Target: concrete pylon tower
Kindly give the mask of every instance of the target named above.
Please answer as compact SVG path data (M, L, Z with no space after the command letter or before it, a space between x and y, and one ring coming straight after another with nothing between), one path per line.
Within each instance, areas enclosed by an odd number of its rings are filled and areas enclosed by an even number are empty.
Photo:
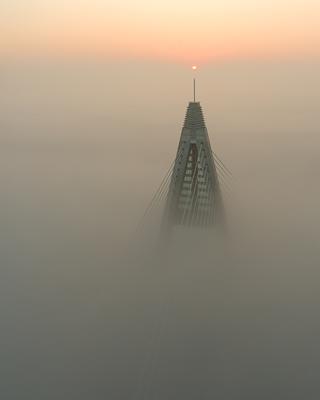
M195 79L194 82L194 99L188 105L178 147L166 201L162 225L162 234L167 235L176 226L207 228L211 228L224 225L224 212L221 192L215 163L205 122L201 106L195 99Z

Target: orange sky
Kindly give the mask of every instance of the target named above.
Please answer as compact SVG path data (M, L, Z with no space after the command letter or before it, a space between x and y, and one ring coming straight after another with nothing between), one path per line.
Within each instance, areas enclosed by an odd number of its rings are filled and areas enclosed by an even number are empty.
M0 49L2 53L25 54L44 53L81 54L124 57L140 57L166 59L190 62L204 62L212 59L302 56L320 56L320 3L314 0L297 1L281 0L276 1L268 0L226 0L217 4L209 0L189 1L177 1L162 0L160 4L152 4L146 0L129 1L99 0L12 0L0 6L0 20L2 32L0 39Z

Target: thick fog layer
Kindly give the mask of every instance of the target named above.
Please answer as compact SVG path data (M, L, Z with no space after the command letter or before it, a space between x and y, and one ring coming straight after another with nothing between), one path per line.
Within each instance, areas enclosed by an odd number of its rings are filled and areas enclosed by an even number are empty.
M187 104L192 96L192 75L181 66L143 62L22 60L1 63L0 125L1 237L1 399L93 399L173 399L316 399L319 394L319 271L320 191L318 183L320 167L319 110L320 98L319 63L293 62L226 63L203 67L198 76L197 91L204 113L213 149L233 173L232 179L222 183L228 224L228 239L223 241L213 233L180 235L167 250L151 244L148 221L145 229L136 230L144 211L174 158Z

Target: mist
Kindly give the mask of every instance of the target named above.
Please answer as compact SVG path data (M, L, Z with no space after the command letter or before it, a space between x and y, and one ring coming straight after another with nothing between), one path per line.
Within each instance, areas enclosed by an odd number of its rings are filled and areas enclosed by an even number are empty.
M16 61L2 59L1 64L0 124L1 134L0 178L2 193L0 216L2 223L0 246L1 271L1 394L4 399L213 399L297 399L318 397L319 333L319 264L320 190L317 184L320 169L319 152L319 61L231 61L201 66L197 80L197 97L202 106L213 149L232 171L233 177L222 187L228 224L228 238L223 241L215 235L192 234L180 237L165 253L150 245L148 230L136 232L143 214L175 155L187 104L192 96L192 77L188 69L178 64L131 60L20 59Z

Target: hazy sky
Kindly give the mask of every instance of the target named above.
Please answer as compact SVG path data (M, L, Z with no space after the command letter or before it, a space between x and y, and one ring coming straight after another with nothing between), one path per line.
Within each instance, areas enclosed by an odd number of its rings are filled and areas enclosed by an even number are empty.
M219 0L158 0L0 0L0 184L1 192L0 215L0 286L1 352L0 375L1 400L44 400L213 399L226 400L319 399L320 331L319 315L320 157L320 73L320 0ZM137 225L174 158L188 101L192 98L192 62L201 64L197 80L197 99L201 101L213 149L233 173L229 181L219 175L233 244L229 255L223 253L210 242L214 257L196 240L177 249L182 258L167 258L159 268L158 257L145 258L133 256ZM149 242L141 242L149 250Z
M0 16L1 30L0 47L2 52L31 54L48 52L73 54L75 53L88 54L149 57L191 62L195 62L218 58L258 57L315 56L320 55L320 30L318 22L320 18L320 3L316 0L258 0L229 0L217 2L206 0L195 1L185 0L153 2L145 0L130 1L100 0L3 0L0 6Z

